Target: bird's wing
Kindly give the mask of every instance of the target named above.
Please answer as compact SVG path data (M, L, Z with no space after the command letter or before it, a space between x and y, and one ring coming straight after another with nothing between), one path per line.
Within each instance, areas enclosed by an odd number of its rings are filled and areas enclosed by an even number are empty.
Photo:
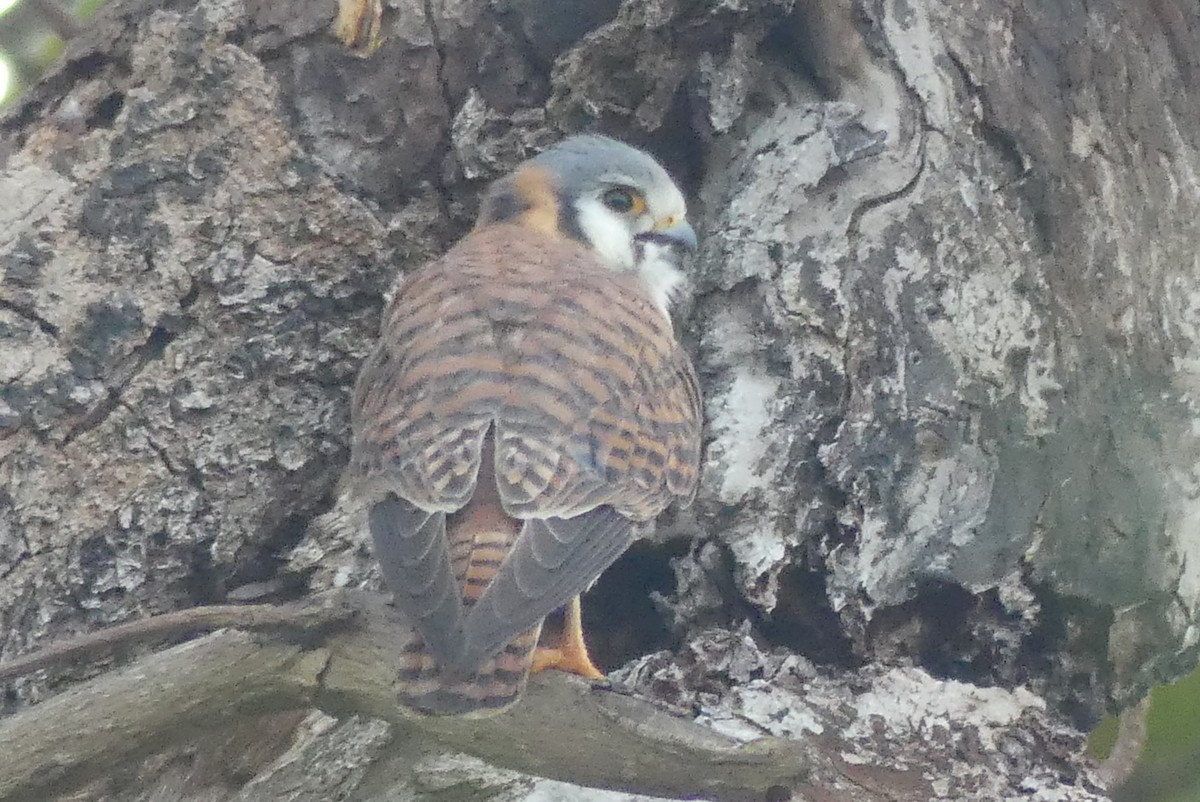
M631 542L632 522L656 516L673 498L693 495L699 468L700 406L694 373L668 322L632 275L611 272L581 247L509 225L474 232L442 259L419 270L399 290L385 318L381 343L365 366L356 391L352 470L418 509L431 513L460 510L474 494L484 437L493 437L496 499L506 513L527 523L464 622L426 619L428 628L464 626L470 654L485 655L588 587ZM413 564L425 559L440 572L449 567L454 532L435 543L436 557L404 550L424 545L414 538L380 551L385 559ZM433 602L397 592L399 603L428 609Z
M701 411L698 384L689 359L676 340L669 321L655 305L636 276L593 265L595 259L587 250L563 247L556 274L525 290L540 299L528 323L506 320L519 334L499 343L500 356L520 389L519 402L503 409L496 423L496 480L506 508L518 518L572 517L601 505L610 505L635 521L652 519L677 497L692 499L699 475Z
M368 520L376 554L385 578L399 605L412 619L424 636L426 645L439 663L450 664L458 661L463 650L464 640L462 606L459 589L448 560L444 559L445 514L427 512L390 493L370 507Z

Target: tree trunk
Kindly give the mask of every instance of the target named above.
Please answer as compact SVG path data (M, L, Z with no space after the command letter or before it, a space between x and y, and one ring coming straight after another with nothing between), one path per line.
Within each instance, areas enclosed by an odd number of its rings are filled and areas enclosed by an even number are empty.
M360 527L340 511L336 482L347 455L348 393L394 278L444 250L468 229L485 185L563 133L597 129L653 150L686 187L704 244L694 267L694 301L680 323L705 385L706 469L697 505L668 517L583 600L595 656L631 689L682 708L731 739L794 738L832 757L767 793L814 800L1104 798L1081 754L1080 728L1196 665L1200 585L1200 445L1193 422L1200 399L1200 95L1200 9L1179 0L1024 3L1017 0L744 0L387 0L378 35L351 50L330 33L335 4L260 0L114 1L70 45L61 66L0 119L0 659L128 619L271 591L289 597L337 587L381 587ZM80 799L287 799L616 798L521 774L551 772L469 744L416 748L402 724L340 708L338 722L318 713L261 711L202 736L183 735L72 792ZM89 663L12 681L0 705L11 713L111 667ZM611 784L581 773L577 781L637 791L615 768Z

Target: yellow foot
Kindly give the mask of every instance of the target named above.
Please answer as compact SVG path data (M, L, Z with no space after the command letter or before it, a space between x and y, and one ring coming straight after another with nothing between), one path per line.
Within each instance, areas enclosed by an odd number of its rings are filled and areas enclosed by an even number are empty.
M583 638L580 605L580 600L577 595L566 608L563 629L560 642L554 647L538 647L534 653L531 671L535 673L551 668L571 673L593 680L604 680L606 676L591 661Z
M382 0L338 0L338 15L333 26L334 35L355 55L364 58L373 54L381 45Z
M579 654L557 647L552 648L538 647L534 653L531 671L535 673L548 669L554 669L571 673L593 680L601 680L606 677L591 661L586 652Z

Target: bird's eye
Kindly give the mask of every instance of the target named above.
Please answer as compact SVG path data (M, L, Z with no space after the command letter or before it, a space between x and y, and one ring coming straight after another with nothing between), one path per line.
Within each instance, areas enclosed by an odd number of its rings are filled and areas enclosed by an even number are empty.
M641 214L645 209L645 201L639 194L627 188L617 187L606 191L602 199L604 204L610 209L620 214Z

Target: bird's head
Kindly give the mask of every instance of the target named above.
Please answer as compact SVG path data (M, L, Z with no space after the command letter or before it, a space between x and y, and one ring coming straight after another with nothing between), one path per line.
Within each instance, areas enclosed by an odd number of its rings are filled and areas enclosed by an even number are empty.
M579 241L592 249L605 264L616 270L637 272L657 304L666 311L686 282L679 266L681 252L696 250L697 236L686 218L686 204L682 194L664 168L651 155L614 139L593 134L569 137L519 166L512 174L495 182L483 200L477 228L501 222L516 222Z

